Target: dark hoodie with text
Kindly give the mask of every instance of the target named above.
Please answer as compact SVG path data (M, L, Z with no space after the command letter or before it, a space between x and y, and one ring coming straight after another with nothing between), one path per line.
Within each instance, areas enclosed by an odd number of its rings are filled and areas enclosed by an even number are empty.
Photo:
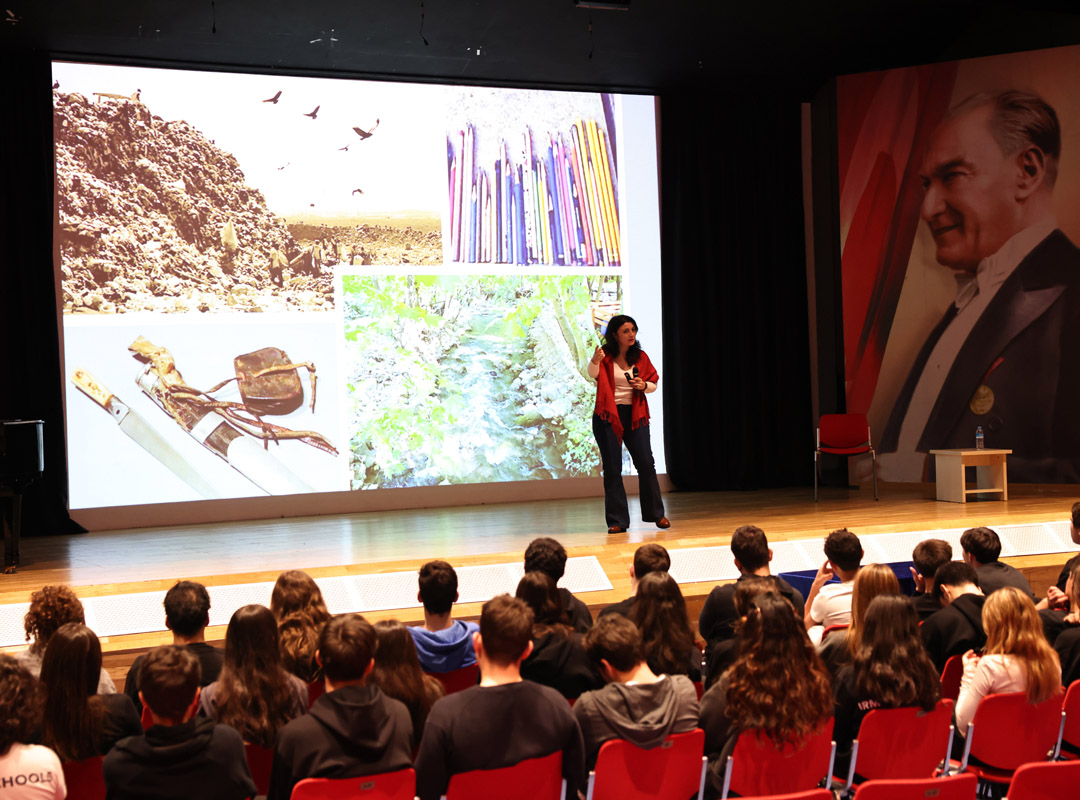
M683 675L664 675L652 683L625 684L616 682L610 683L601 689L583 694L573 707L573 713L581 728L585 746L587 770L593 770L601 746L609 740L621 739L643 749L650 749L659 745L671 734L688 732L698 727L699 711L696 689L688 677Z
M412 723L409 712L404 704L383 694L376 685L344 686L323 695L313 705L309 713L291 721L280 731L274 756L268 800L288 800L296 783L306 778L351 778L403 769L411 766Z

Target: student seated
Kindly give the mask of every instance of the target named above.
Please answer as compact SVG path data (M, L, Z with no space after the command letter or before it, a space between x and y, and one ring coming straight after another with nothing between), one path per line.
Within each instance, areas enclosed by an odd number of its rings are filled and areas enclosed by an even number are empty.
M628 618L640 629L649 668L658 674L687 675L694 683L701 680L702 653L697 647L689 622L685 601L677 583L667 572L651 572L638 583L636 601Z
M663 743L668 736L697 728L699 711L696 690L686 675L656 675L647 665L641 634L633 623L618 614L609 614L600 618L584 639L587 656L607 683L603 688L584 693L573 707L573 714L581 728L585 747L586 769L593 770L601 746L607 741L621 739L643 749L651 749Z
M1062 670L1062 683L1067 687L1073 682L1080 679L1080 561L1076 561L1066 583L1066 596L1071 610L1067 612L1040 612L1041 615L1054 614L1060 615L1060 619L1051 637L1044 617L1044 628L1053 647L1058 655Z
M706 690L712 686L734 662L741 643L741 634L742 626L752 602L757 596L770 592L777 593L776 583L770 577L758 576L749 576L737 582L733 600L736 617L734 625L734 638L721 640L707 653L706 666L707 670L704 680L704 686ZM802 615L797 615L800 624L802 620Z
M611 613L618 613L629 618L636 600L636 595L639 583L648 574L654 572L667 572L670 567L670 557L667 550L661 545L654 543L650 543L641 546L636 549L630 571L631 587L631 596L609 606L600 611L600 615Z
M980 588L975 570L969 564L954 561L940 567L935 574L935 589L940 595L943 608L926 619L920 627L920 634L927 652L939 673L943 670L948 659L955 655L962 655L969 650L981 648L986 640L982 622L982 609L986 599Z
M952 560L952 546L942 539L928 539L917 544L912 553L913 565L910 569L915 585L914 606L920 621L924 620L941 608L940 595L934 588L934 576L938 568Z
M456 572L450 564L444 561L436 560L423 565L419 572L419 584L418 599L423 605L424 625L410 627L420 664L427 673L444 673L475 664L477 660L473 648L472 634L479 630L476 623L452 619L452 607L458 598L458 582Z
M85 624L84 609L74 591L67 585L47 585L31 594L29 607L24 617L25 638L30 644L27 650L16 653L14 657L36 677L40 676L43 656L50 637L60 627L69 622ZM99 676L96 694L102 695L116 693L116 686L103 667Z
M557 584L564 574L568 554L560 542L550 537L539 537L530 542L524 553L524 572L539 571L545 573ZM592 616L586 604L571 593L568 589L560 587L558 591L573 628L578 633L586 633L593 623Z
M218 680L223 661L223 651L205 643L205 629L209 623L210 597L204 585L191 581L179 581L167 591L164 599L165 619L166 627L171 631L174 644L188 648L200 662L203 687ZM140 714L143 708L138 700L137 678L144 656L140 655L135 659L127 674L124 691L134 704Z
M567 782L567 798L585 787L584 754L581 733L565 698L553 689L521 678L520 665L532 650L533 613L524 602L503 593L483 605L478 632L472 636L481 676L481 685L447 696L435 703L428 718L415 765L419 800L437 800L445 793L452 775L464 772L496 769L561 751L563 776Z
M0 786L3 790L0 796L29 800L65 800L67 789L60 761L55 752L47 747L29 743L36 738L36 730L41 718L41 696L37 679L12 656L0 653Z
M1064 600L1065 584L1074 566L1080 563L1080 553L1071 557L1062 568L1055 586L1050 588L1047 598L1051 607L1059 606ZM1070 539L1075 544L1080 545L1080 501L1076 501L1071 507L1070 520Z
M368 681L380 688L385 695L402 702L409 711L413 730L413 748L418 747L427 717L433 704L445 695L445 688L439 680L423 672L417 656L412 637L404 624L397 620L384 620L375 623L373 627L376 635L378 656Z
M412 760L412 725L408 709L400 701L390 698L369 680L375 661L377 642L375 630L360 614L350 613L332 618L321 631L316 657L323 670L326 692L313 703L310 713L293 720L281 730L276 744L268 800L288 800L296 783L305 778L349 778L409 768Z
M834 632L818 646L818 652L830 676L835 676L841 667L851 662L853 654L858 651L864 631L864 622L867 609L875 597L886 594L896 595L900 594L900 584L891 567L883 564L871 564L862 567L858 572L853 583L851 620L847 630Z
M277 621L279 642L284 668L305 683L311 683L322 678L314 656L322 627L331 617L319 587L308 574L300 570L287 570L280 574L272 591L270 609Z
M153 724L145 733L121 740L105 757L103 770L108 797L112 800L144 800L150 798L165 800L238 800L255 796L256 789L248 767L242 738L235 729L196 715L200 692L200 668L198 660L188 649L173 644L152 649L145 656L138 679L141 702L149 708Z
M816 575L806 601L805 627L810 633L810 638L815 644L820 642L824 629L832 626L849 624L854 579L859 569L864 552L857 536L845 528L831 532L825 540L824 551L827 559ZM835 576L840 579L840 583L826 583Z
M1034 600L1034 595L1028 581L1020 571L998 560L1001 550L1001 542L995 531L985 526L966 530L960 540L964 561L974 568L979 578L979 585L986 597L1004 586L1015 586Z

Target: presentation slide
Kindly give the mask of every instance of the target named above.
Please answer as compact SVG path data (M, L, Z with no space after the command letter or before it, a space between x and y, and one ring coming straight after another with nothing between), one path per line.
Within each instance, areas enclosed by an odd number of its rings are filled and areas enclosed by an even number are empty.
M647 96L203 72L53 62L53 102L70 506L73 510L218 499L599 476L599 457L590 427L595 388L585 368L610 317L627 312L637 320L643 346L663 377L656 98ZM657 470L664 473L662 392L649 395Z

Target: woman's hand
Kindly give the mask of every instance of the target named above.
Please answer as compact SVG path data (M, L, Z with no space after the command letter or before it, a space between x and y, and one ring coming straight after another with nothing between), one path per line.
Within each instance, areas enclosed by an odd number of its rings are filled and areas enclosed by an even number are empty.
M604 359L605 353L602 347L597 347L593 355L592 359L592 363L598 364Z
M973 650L969 649L962 657L962 661L965 672L974 669L979 664L979 655Z
M647 385L646 381L639 377L635 377L630 381L630 385L633 389L641 391L645 391Z

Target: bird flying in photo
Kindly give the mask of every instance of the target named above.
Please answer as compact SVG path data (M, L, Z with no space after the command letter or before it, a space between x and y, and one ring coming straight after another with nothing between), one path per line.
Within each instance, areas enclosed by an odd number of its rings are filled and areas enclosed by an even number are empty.
M348 151L351 145L347 145L345 146L337 149L340 151Z
M277 104L282 92L280 89L273 97L264 100L261 102L268 103Z
M281 171L290 166L291 162L287 162L286 164L277 168L277 171Z
M375 124L370 130L366 131L355 125L352 129L363 141L370 137L378 126L380 121L378 118Z
M357 189L352 190L352 195L358 194L363 195L364 193L362 189L357 188Z
M317 118L317 114L321 107L321 105L317 105L312 112L303 114L305 116L309 117L314 120Z

